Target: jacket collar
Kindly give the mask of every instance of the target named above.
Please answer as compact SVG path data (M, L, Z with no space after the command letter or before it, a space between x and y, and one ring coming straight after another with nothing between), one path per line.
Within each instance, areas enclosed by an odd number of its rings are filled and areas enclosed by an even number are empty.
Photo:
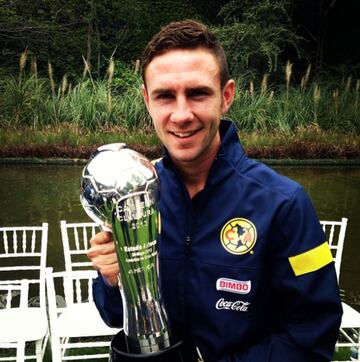
M226 157L230 161L236 162L240 161L244 156L245 158L245 153L243 148L238 137L237 130L235 125L232 121L227 119L221 120L219 129L221 140L221 145L217 157Z

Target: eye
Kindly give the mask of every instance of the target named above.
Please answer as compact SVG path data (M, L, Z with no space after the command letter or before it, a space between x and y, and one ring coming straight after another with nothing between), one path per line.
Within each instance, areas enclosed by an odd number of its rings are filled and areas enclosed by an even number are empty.
M170 92L161 92L156 95L156 99L162 100L173 99L174 97L174 95Z
M188 96L192 98L200 98L205 97L209 95L210 95L210 93L208 89L198 88L200 89L193 89L188 92Z

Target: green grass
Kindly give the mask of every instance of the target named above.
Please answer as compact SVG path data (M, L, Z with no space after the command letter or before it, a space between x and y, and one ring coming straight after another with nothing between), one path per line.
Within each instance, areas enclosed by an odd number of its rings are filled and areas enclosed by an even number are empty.
M332 360L337 361L349 361L350 359L350 348L346 347L341 347L336 350L335 351L334 355Z
M39 129L35 129L31 127L22 127L16 128L12 127L0 128L0 142L3 146L20 146L32 144L41 145L63 145L71 147L87 146L110 143L123 142L130 144L139 143L150 146L159 144L156 134L150 126L136 130L131 132L126 128L120 126L106 127L99 128L95 131L87 128L64 124L63 125L49 126Z
M117 142L124 142L130 144L141 144L147 146L155 146L160 144L153 127L149 126L131 131L124 127L119 126L105 127L99 128L95 131L82 127L63 124L64 125L48 126L37 129L30 127L12 127L0 128L0 142L2 147L31 144L42 145L63 145L72 147L87 146ZM360 143L360 136L355 133L343 133L329 130L327 131L322 130L318 127L312 125L307 127L298 128L292 132L287 132L276 130L266 131L239 131L239 136L244 147L272 147L287 146L300 141L310 144L318 144L359 147Z
M300 127L291 132L275 130L267 131L252 131L248 132L244 131L240 131L239 134L241 140L244 147L274 147L285 146L293 144L296 142L304 142L310 144L320 144L344 146L351 146L358 147L360 144L360 136L353 132L345 133L329 130L323 130L313 124L305 127Z
M15 127L0 128L0 157L77 158L83 158L87 159L97 146L110 143L123 142L150 158L160 157L161 153L160 142L155 133L154 129L150 126L131 131L126 128L118 126L104 127L93 130L87 128L65 124L61 124L54 126L48 126L37 129L30 127ZM292 132L284 131L254 131L250 132L240 131L239 136L247 154L251 157L261 159L277 158L282 159L286 158L299 159L322 159L326 158L341 159L360 159L360 135L353 133L343 133L332 131L324 131L317 127L311 126L297 129Z

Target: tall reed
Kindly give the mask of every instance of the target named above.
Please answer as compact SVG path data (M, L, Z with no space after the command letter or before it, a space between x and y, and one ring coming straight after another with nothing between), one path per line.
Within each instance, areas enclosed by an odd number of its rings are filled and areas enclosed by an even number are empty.
M93 79L89 63L83 57L84 73L78 80L70 79L66 73L57 84L52 65L48 63L48 78L41 78L37 69L36 58L32 58L29 72L27 72L27 51L23 51L19 60L19 76L3 79L0 91L0 126L27 127L39 128L50 125L68 125L91 130L119 127L130 132L139 129L153 132L152 122L144 104L141 89L141 77L137 72L129 83L119 80L122 75L116 74L114 59L110 59L106 79ZM235 121L240 130L251 132L255 130L274 131L289 133L305 127L313 127L321 129L360 133L360 111L359 102L360 80L355 80L350 76L340 82L317 78L311 72L311 65L308 66L298 85L292 79L292 64L288 61L285 68L285 76L282 84L271 84L269 74L264 74L262 78L251 78L247 73L236 79L236 95L232 106L227 115ZM129 80L127 72L123 80Z
M25 51L21 53L19 61L19 82L21 82L24 72L26 66L28 53L26 48L26 50Z
M109 112L111 111L111 107L112 103L111 94L112 80L114 75L115 69L115 63L113 58L111 57L109 62L108 73L108 108Z

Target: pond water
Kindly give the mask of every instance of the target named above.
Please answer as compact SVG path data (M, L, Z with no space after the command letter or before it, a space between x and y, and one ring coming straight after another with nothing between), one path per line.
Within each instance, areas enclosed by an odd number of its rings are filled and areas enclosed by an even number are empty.
M52 266L56 272L64 269L63 253L60 232L60 220L64 219L70 222L90 221L80 205L79 196L80 177L83 166L79 165L0 165L0 198L1 202L0 219L0 226L16 226L37 225L43 222L49 222L49 240L47 265ZM321 220L339 220L344 216L349 218L344 248L340 284L340 288L345 291L345 300L360 311L360 230L359 226L360 198L360 167L331 166L327 167L282 167L278 166L274 169L283 174L301 183L309 194Z

